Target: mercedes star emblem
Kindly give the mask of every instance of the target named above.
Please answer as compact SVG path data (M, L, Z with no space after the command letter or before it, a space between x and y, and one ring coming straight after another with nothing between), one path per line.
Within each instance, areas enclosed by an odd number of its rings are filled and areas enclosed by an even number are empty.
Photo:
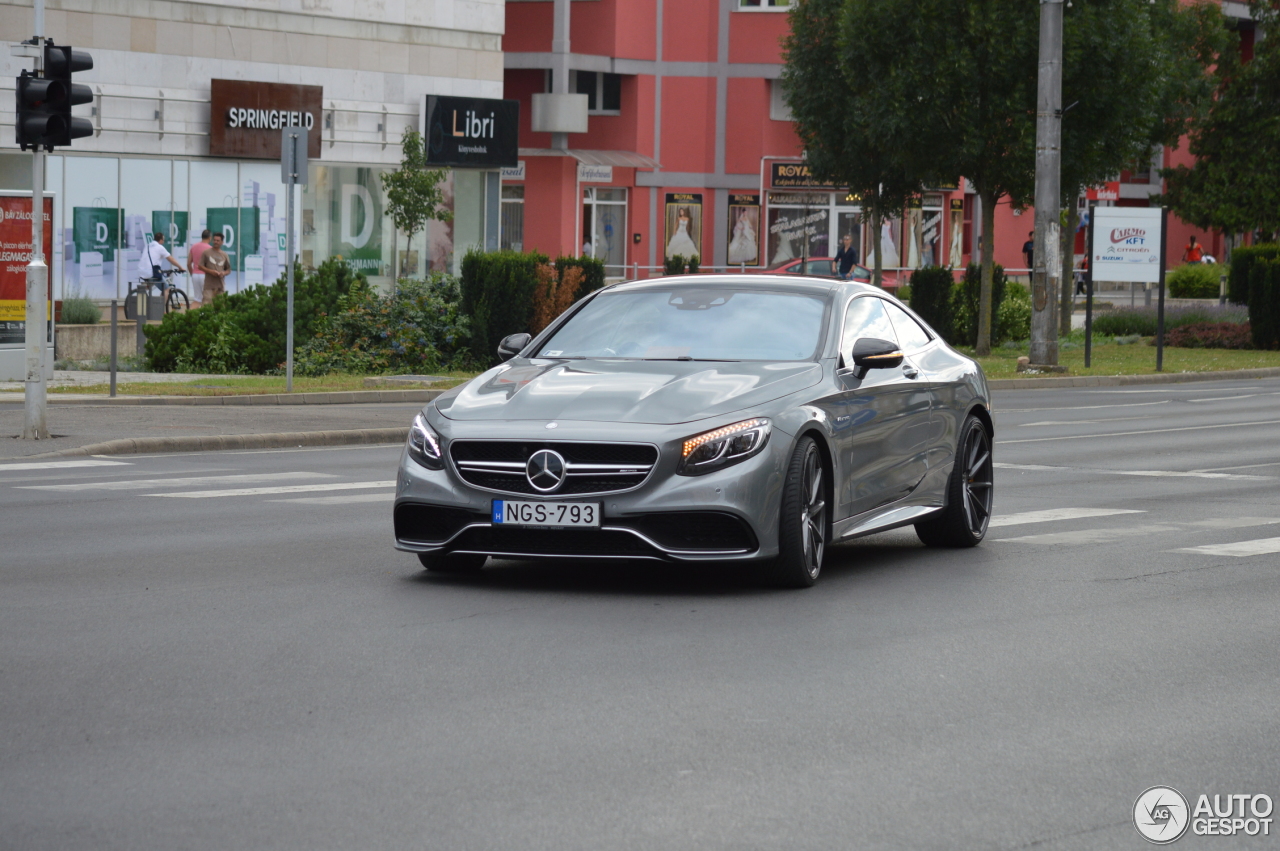
M543 449L535 452L528 460L526 466L526 476L533 488L540 492L547 493L557 490L564 481L566 473L566 465L562 456L556 452L548 449Z

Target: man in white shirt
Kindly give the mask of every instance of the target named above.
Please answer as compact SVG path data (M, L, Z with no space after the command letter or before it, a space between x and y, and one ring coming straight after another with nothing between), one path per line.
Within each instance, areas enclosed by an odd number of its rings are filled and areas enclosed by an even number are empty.
M165 236L163 232L155 232L154 241L148 244L143 250L137 268L140 277L147 279L160 279L161 262L166 261L180 271L186 271L178 260L171 256L164 245Z

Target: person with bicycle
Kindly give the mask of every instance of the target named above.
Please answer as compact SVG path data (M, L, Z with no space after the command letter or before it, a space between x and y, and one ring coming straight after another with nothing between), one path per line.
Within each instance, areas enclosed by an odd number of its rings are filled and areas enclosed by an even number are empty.
M137 268L143 282L159 286L161 296L164 296L167 288L162 271L161 263L166 261L179 271L186 271L180 262L170 255L164 245L165 237L164 232L155 232L154 241L148 244L143 250Z

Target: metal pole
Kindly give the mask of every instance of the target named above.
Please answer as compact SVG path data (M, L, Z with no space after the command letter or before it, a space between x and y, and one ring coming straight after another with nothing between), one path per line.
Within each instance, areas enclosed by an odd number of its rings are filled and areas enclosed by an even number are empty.
M1032 292L1033 313L1031 327L1030 361L1034 364L1058 364L1057 322L1054 313L1061 287L1062 269L1060 243L1060 162L1063 0L1041 0L1037 111L1034 260Z
M1157 321L1157 348L1156 371L1161 372L1163 368L1165 291L1167 232L1168 206L1162 206L1159 269Z
M145 327L149 305L149 287L144 286L141 280L135 290L135 325L136 355L141 363L145 355Z
M293 392L294 344L294 188L297 178L297 153L298 133L289 133L290 145L288 153L290 166L289 171L289 179L285 187L287 192L286 209L287 317L286 342L287 353L286 366L286 392ZM396 259L393 255L393 265Z
M1096 205L1089 205L1089 224L1087 232L1086 290L1085 342L1084 355L1085 368L1091 368L1092 328L1093 300L1094 289L1093 282L1093 256L1094 234L1094 221L1096 217Z
M118 341L117 337L118 327L117 301L113 299L110 306L111 316L110 366L109 396L115 397L117 392L117 357Z
M32 166L32 253L26 269L25 342L26 366L24 404L24 425L22 437L26 439L45 439L49 437L46 414L47 399L44 366L47 334L48 269L43 255L44 207L43 199L44 153L38 145L34 147ZM44 0L34 0L34 42L37 46L44 35ZM34 71L43 72L43 55L38 49L34 61Z

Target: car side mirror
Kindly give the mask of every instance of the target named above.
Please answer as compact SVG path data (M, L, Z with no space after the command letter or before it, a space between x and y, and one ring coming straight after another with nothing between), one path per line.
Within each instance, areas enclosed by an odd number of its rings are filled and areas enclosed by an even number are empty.
M853 373L856 378L862 379L870 369L893 368L902 365L904 356L897 343L875 338L859 338L855 343L852 350L852 358L854 366Z
M499 344L497 350L498 355L505 360L515 356L528 345L532 338L530 334L524 332L520 332L504 337Z

